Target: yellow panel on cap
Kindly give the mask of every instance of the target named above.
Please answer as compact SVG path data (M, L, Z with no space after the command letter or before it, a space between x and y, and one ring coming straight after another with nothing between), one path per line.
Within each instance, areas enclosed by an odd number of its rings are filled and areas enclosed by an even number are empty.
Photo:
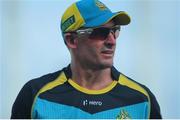
M73 16L74 16L75 22L71 25L66 28L64 32L77 30L79 28L83 26L85 22L84 21L84 20L79 11L76 5L76 3L75 3L71 5L65 12L62 17L62 19L61 24L62 24L66 21Z

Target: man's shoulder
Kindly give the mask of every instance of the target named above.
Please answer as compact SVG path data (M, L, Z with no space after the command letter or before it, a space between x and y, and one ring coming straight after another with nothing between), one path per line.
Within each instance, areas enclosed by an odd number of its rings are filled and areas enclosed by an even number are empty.
M135 84L142 87L146 89L147 87L144 85L140 83L129 77L123 73L118 70L113 66L111 69L112 73L111 73L113 78L116 80L118 80L119 83L123 83L125 85L129 85L131 82L131 85L135 85Z
M63 80L67 80L70 76L71 78L71 72L69 68L71 66L69 65L66 67L62 68L62 69L55 72L49 73L37 78L32 79L27 82L23 87L22 90L31 91L34 95L34 93L36 94L39 90L45 86L50 83L52 85L51 83L56 84L58 81L58 83L62 82L66 82Z
M37 92L47 84L55 80L57 80L55 79L59 77L63 70L59 70L57 71L43 75L39 77L32 79L25 83L22 89L20 90L22 91L29 92L33 95L38 93Z
M142 93L146 96L148 97L152 94L149 88L145 85L139 82L138 82L135 80L129 77L122 73L120 73L119 81L118 81L121 85L126 86L131 89L138 91L141 93Z
M35 78L28 81L25 85L26 86L30 86L37 89L40 88L45 85L53 81L60 75L63 70L58 70L58 71L50 73L43 75L40 77Z
M129 82L133 84L136 84L142 87L147 87L141 83L126 75L122 73L120 73L120 78L119 79L123 80L125 82Z

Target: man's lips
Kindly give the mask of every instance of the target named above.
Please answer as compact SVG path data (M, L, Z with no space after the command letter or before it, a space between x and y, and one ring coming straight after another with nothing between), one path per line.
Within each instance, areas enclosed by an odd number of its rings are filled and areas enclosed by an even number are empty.
M111 50L105 50L107 51L103 51L100 53L107 54L113 54L115 52Z
M113 57L114 53L114 51L110 50L104 50L106 51L102 51L101 54L103 57L108 58L108 59Z

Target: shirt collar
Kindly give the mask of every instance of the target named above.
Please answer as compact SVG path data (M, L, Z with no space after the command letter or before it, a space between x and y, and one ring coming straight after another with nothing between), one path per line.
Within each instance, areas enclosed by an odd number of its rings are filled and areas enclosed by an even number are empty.
M113 65L111 68L111 76L113 80L117 80L118 81L120 74L120 73ZM63 68L63 70L65 74L67 79L71 79L72 77L72 72L70 67L70 63L67 67Z

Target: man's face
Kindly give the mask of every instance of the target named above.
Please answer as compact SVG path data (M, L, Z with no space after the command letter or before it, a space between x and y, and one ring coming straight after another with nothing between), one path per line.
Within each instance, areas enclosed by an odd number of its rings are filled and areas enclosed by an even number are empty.
M102 69L111 67L113 64L113 59L115 51L116 43L116 39L114 35L114 33L110 32L109 33L106 38L97 37L93 37L85 35L79 36L77 42L77 46L75 54L76 54L76 60L77 60L85 67L93 69ZM103 27L112 28L114 25L113 21L108 23L102 26Z

